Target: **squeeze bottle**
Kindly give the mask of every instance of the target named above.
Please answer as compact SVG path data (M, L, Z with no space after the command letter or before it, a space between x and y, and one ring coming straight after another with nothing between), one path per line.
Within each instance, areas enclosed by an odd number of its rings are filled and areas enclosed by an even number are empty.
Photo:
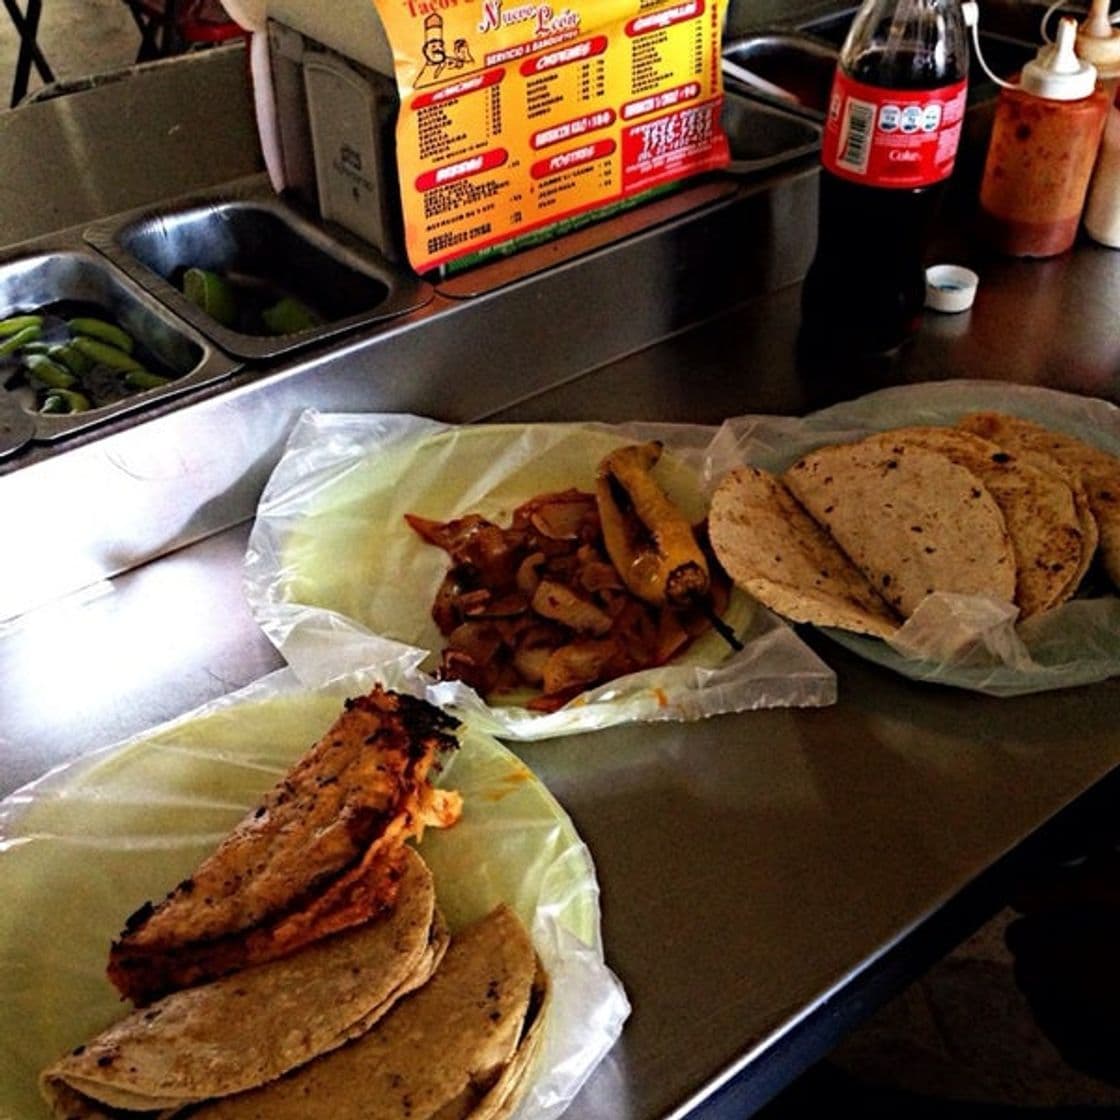
M1049 257L1070 249L1076 237L1109 106L1109 95L1097 85L1097 68L1079 58L1075 48L1077 22L1067 17L1060 20L1056 44L1041 48L1036 58L1024 66L1019 85L1005 87L1000 92L980 190L980 231L996 250L1015 257Z
M1111 24L1108 10L1109 0L1094 0L1090 13L1079 29L1077 40L1078 53L1097 67L1100 81L1113 99L1108 115L1095 169L1090 184L1084 216L1084 226L1087 233L1098 242L1111 247L1120 247L1120 30Z

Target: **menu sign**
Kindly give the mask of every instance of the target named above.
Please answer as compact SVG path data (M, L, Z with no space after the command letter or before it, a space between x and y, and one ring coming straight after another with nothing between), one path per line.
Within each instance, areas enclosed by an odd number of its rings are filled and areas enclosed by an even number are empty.
M727 164L730 153L719 122L722 100L720 37L725 0L571 0L565 5L487 0L373 0L392 44L401 102L396 139L408 258L416 270L425 271L500 250L698 172Z

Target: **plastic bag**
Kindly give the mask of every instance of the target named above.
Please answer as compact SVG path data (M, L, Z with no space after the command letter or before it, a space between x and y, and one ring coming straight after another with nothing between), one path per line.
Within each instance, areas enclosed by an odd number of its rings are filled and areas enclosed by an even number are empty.
M1120 674L1120 599L1114 593L1076 599L1016 625L1016 608L985 597L938 593L928 596L889 642L835 629L822 628L833 640L864 657L913 679L965 688L995 696L1011 696L1085 684ZM727 420L713 441L707 475L710 484L718 481L728 457L779 473L808 451L825 444L855 441L873 432L901 426L951 424L970 411L997 411L1013 414L1075 436L1114 455L1120 455L1120 410L1108 402L1034 387L960 380L890 388L801 418L746 416Z
M686 513L698 522L707 512L700 476L715 429L691 426L570 424L449 426L410 415L304 413L261 499L246 556L246 592L252 611L281 654L306 683L314 684L355 667L374 667L389 686L417 692L492 735L531 740L640 720L694 719L724 712L768 707L825 705L835 702L835 674L787 627L740 592L735 594L726 617L745 646L734 654L720 636L710 631L667 666L622 677L586 692L555 713L539 713L517 705L488 704L462 682L437 682L432 674L443 640L429 612L448 563L445 552L422 541L404 521L405 512L442 520L476 511L503 525L517 505L538 494L574 487L592 489L599 459L618 445L657 438L666 444L658 478Z
M287 669L174 721L54 771L0 803L0 891L10 904L0 908L0 1120L33 1120L49 1116L36 1091L38 1070L125 1014L117 993L105 976L109 944L131 912L148 898L160 898L187 874L336 717L345 698L369 690L370 679L354 677L308 692ZM524 921L551 977L555 997L530 1086L516 1116L558 1117L618 1037L630 1010L624 990L605 963L600 933L599 890L591 856L564 810L520 760L487 736L464 728L461 748L446 767L441 782L462 792L466 808L460 822L447 831L429 830L418 848L434 873L439 904L454 929L487 913L499 900L509 903Z

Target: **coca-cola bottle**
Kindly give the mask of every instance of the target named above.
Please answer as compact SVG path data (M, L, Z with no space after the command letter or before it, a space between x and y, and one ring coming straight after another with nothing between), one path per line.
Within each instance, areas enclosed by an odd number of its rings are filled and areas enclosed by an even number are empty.
M926 253L944 186L953 169L965 112L968 68L968 38L959 0L866 0L856 15L840 54L822 140L817 249L802 290L802 341L812 349L833 354L882 352L895 348L917 329L924 301Z

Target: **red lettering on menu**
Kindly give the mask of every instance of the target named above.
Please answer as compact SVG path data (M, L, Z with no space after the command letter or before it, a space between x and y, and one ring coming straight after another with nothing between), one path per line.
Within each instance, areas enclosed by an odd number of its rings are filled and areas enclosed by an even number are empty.
M678 105L698 98L701 93L701 86L695 82L690 82L683 85L626 103L621 108L621 119L629 120Z
M561 153L534 163L530 169L533 179L539 180L612 155L616 149L616 143L610 139L604 139Z
M604 36L596 36L534 57L521 64L520 73L526 77L573 63L582 61L603 54L608 47L608 39Z
M632 38L663 29L699 17L705 10L704 0L689 0L689 2L679 4L663 11L641 15L628 22L625 29L628 36Z
M609 126L614 123L616 116L612 109L604 109L572 120L560 123L534 133L531 138L532 147L538 150Z
M430 170L418 176L415 182L416 189L423 192L462 180L503 165L508 159L508 152L504 149L499 148Z
M505 77L505 69L495 68L446 85L437 90L422 93L413 98L411 102L412 108L419 109L430 105L442 103L464 96L487 89L502 82Z

